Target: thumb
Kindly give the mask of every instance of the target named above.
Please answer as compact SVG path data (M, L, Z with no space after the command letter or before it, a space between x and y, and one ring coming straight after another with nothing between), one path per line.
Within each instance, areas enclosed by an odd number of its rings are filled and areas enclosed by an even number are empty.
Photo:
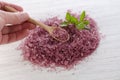
M4 20L5 24L11 24L16 25L14 24L19 24L27 20L28 20L29 17L27 13L23 12L18 12L14 13L2 11L0 11L0 17Z

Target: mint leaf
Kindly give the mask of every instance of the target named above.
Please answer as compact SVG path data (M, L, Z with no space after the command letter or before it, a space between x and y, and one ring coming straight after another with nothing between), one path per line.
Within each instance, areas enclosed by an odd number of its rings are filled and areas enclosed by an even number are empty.
M83 22L80 22L76 27L78 30L83 29L84 29L85 25Z
M83 11L80 16L80 21L83 21L86 15L85 11Z
M66 20L68 23L77 24L78 24L78 19L70 14L68 11L66 14Z
M89 23L89 21L87 20L85 20L83 21L85 25L88 25Z
M66 23L65 21L59 25L62 27L65 27L69 25L67 21Z
M71 21L69 21L73 24L78 24L78 19L76 17L72 16L71 17Z
M66 19L69 23L71 20L71 15L68 11L66 14Z
M89 24L89 20L85 20L86 15L85 11L83 11L80 16L80 20L79 20L68 12L66 14L66 19L63 23L62 22L60 26L62 27L66 27L71 24L75 25L78 30L83 29L89 30L91 29L86 26Z

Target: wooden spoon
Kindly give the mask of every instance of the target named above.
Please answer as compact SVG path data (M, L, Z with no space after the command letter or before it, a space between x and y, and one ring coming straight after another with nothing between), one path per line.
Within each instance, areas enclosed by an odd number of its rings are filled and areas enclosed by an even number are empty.
M70 37L69 36L68 32L66 30L59 27L54 27L46 25L31 18L29 18L28 21L32 23L41 27L49 33L52 37L58 41L64 42L68 41ZM5 6L5 10L12 12L19 12L17 10L12 7L8 6Z

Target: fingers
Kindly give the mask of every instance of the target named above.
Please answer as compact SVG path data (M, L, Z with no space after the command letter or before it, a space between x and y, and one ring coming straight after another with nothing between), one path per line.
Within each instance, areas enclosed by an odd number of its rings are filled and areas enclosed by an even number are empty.
M28 22L26 22L20 25L7 26L2 29L2 34L5 35L3 34L8 34L12 33L25 29L29 29L30 30L35 28L36 26L35 25Z
M28 34L28 30L26 29L13 33L4 35L2 35L2 39L0 43L0 44L4 44L9 43L20 40L27 36Z
M31 30L37 27L36 26L36 25L29 22L24 22L26 23L22 24L22 28Z
M4 11L4 6L10 6L14 8L19 11L23 11L22 7L21 7L17 5L5 2L0 1L0 9L3 9Z
M5 22L4 27L6 23L7 24L11 24L16 25L14 24L19 24L29 19L29 17L27 13L23 12L12 13L10 12L0 11L0 16L4 21Z
M7 26L2 29L2 35L13 33L18 31L22 30L22 26L20 25L16 25L14 26L10 27L12 26Z

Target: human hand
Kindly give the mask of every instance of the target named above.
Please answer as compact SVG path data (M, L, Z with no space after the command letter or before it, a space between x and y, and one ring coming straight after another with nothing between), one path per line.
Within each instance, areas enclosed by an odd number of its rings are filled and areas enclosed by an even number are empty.
M4 2L0 2L0 44L4 44L16 41L22 39L28 35L28 31L36 27L35 26L35 25L32 24L28 22L27 21L29 17L27 13L23 12L22 13L23 9L21 7L16 5ZM15 13L7 12L5 11L4 6L10 6L14 8L20 12Z

